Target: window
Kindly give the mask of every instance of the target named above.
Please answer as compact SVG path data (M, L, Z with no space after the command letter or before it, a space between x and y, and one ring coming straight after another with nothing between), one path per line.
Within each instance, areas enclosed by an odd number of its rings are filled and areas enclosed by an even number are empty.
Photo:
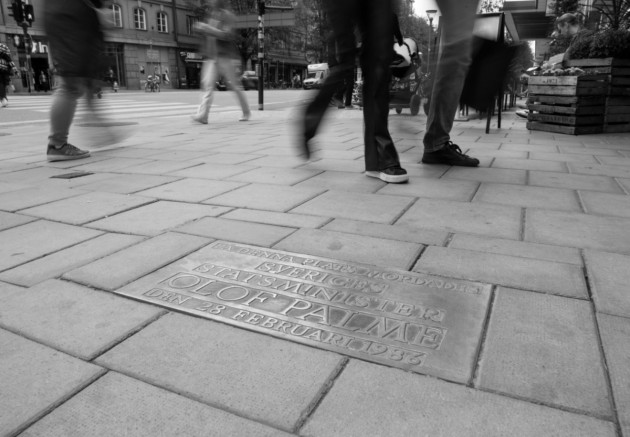
M118 4L113 4L111 8L112 8L112 10L114 22L115 27L119 28L123 28L122 19L122 15L121 8Z
M134 8L134 25L135 29L144 30L148 29L147 28L146 21L146 13L143 9L139 8Z
M157 15L157 28L158 32L164 33L168 33L168 22L166 13L162 12L158 12Z
M187 34L189 35L193 35L194 31L194 24L199 21L197 17L191 16L187 16Z

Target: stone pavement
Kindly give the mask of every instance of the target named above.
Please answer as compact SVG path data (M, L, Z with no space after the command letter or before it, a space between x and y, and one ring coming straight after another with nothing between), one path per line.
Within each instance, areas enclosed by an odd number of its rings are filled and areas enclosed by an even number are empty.
M58 163L45 162L45 126L7 127L0 131L0 435L5 436L491 436L630 436L630 134L574 136L526 131L523 120L504 113L503 127L484 134L485 121L456 122L453 140L482 162L476 169L419 165L425 117L390 114L390 127L411 182L393 186L363 175L361 112L331 110L316 143L322 150L307 164L295 156L294 110L255 112L250 123L237 123L237 113L216 114L208 126L192 125L183 118L119 128L131 135L119 145L93 150L90 159ZM263 331L277 320L240 309L229 321L214 318L222 309L210 302L202 309L183 309L187 296L162 290L198 277L210 288L216 280L177 271L211 255L236 271L245 271L238 253L215 254L220 247L239 247L251 254L310 264L326 258L334 270L358 266L408 278L444 277L440 283L479 284L482 300L473 314L468 308L475 295L453 290L437 290L421 298L449 307L445 327L424 312L434 336L422 336L426 365L391 354L388 358L368 358L338 342L312 341L288 333ZM400 340L399 323L384 317L382 327L372 326L362 332L389 343ZM72 140L79 147L102 135L96 128L75 127ZM266 291L247 301L260 304L273 293ZM443 333L443 345L423 342ZM270 270L281 264L269 261L258 265ZM402 316L408 308L401 302L395 311ZM325 275L313 267L309 275Z

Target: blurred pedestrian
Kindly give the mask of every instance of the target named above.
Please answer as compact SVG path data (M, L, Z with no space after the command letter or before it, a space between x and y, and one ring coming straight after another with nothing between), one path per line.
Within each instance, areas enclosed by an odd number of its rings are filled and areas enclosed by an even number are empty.
M205 57L201 73L202 89L201 101L196 114L192 117L194 121L204 124L208 124L208 117L212 102L215 84L222 74L227 88L235 92L242 110L242 115L239 121L246 121L250 119L251 113L247 99L236 73L234 62L238 57L235 44L234 26L236 18L233 12L229 10L225 0L211 0L207 21L195 23L195 29L201 32L205 38L203 49Z
M50 113L50 134L48 138L47 157L48 161L58 161L80 159L91 156L89 152L78 148L68 143L69 130L74 118L78 99L85 95L93 116L97 116L94 98L95 84L101 73L101 62L104 45L103 33L100 26L96 8L102 8L102 0L75 0L53 1L44 1L44 27L49 40L50 53L56 73L58 86L54 93Z
M441 53L434 76L434 82L430 102L425 134L423 139L424 151L422 162L428 164L442 164L460 166L475 167L479 165L479 160L468 156L462 152L459 146L450 141L450 132L456 115L468 69L472 59L472 40L478 0L436 0L441 13Z
M309 143L315 135L329 103L347 76L354 71L356 43L354 28L358 27L362 43L360 62L363 74L364 148L366 175L377 178L389 183L402 183L408 180L407 172L400 166L399 157L388 129L390 66L392 57L393 29L392 17L394 0L325 0L324 3L333 32L338 59L338 64L333 68L312 102L308 105L304 117L303 131L300 145L302 154L308 159L311 151Z
M19 73L11 57L11 53L9 47L2 43L0 43L0 103L2 108L8 106L7 89L11 84L11 75Z

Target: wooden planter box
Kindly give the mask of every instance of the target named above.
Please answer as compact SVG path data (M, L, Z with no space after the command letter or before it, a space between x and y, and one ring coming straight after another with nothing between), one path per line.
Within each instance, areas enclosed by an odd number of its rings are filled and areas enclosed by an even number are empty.
M530 77L528 85L529 90L528 103L529 111L527 128L531 130L537 130L577 135L603 132L606 97L608 90L608 77L604 75L584 75L580 76L538 76Z
M630 59L604 58L598 59L583 59L567 61L567 66L580 68L588 73L605 74L608 79L608 88L604 116L604 132L630 132Z

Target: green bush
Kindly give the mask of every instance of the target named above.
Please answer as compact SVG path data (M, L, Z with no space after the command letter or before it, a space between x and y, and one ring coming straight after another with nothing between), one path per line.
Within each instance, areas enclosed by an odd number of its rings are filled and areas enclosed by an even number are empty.
M606 58L610 57L625 58L630 58L630 31L618 29L619 30L609 29L595 34L590 45L590 50L587 57L592 58Z
M566 52L570 60L571 59L582 59L591 57L590 53L593 40L593 37L587 37L583 38L580 38L573 42L567 50Z

